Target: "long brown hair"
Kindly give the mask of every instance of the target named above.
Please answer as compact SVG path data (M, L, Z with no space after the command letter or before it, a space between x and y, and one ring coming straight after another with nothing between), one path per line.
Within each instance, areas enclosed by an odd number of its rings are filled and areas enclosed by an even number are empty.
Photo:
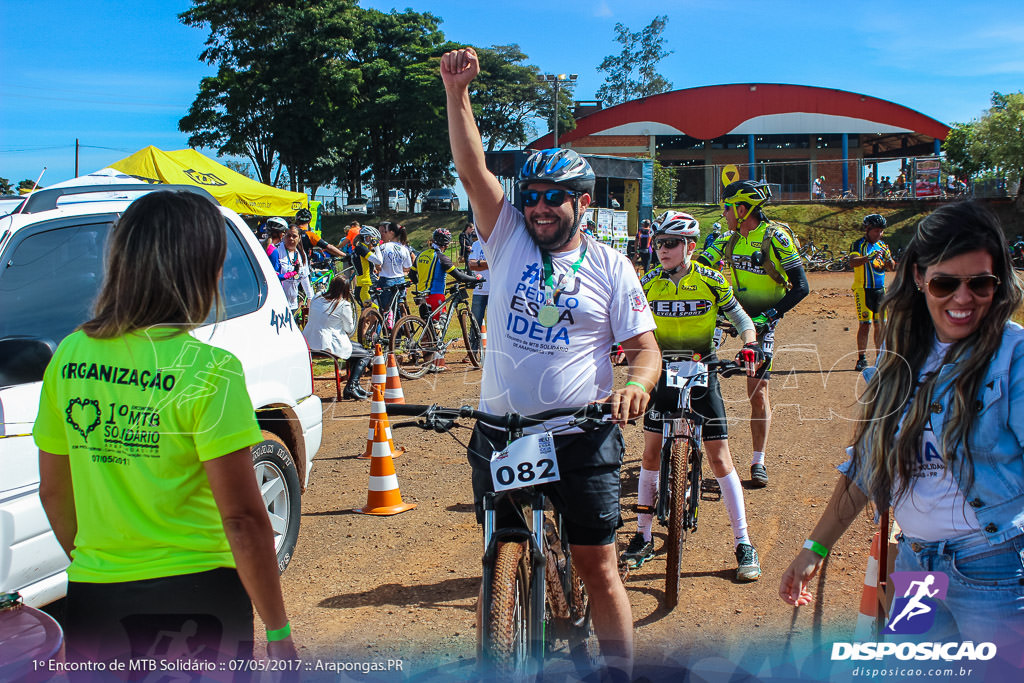
M920 437L931 415L931 395L939 377L934 372L918 386L918 376L935 343L935 329L923 293L916 288L915 269L922 274L928 267L966 253L983 250L992 256L994 274L1000 279L989 310L976 332L950 346L942 362L959 364L953 384L952 401L940 445L947 466L954 465L958 446L963 446L964 460L956 465L967 475L968 489L973 482L973 457L967 439L977 413L975 405L988 365L1001 344L1004 326L1022 302L1022 289L1011 265L1006 239L995 215L977 203L966 202L944 205L922 220L906 249L893 284L881 303L885 318L884 347L877 369L860 400L861 407L854 438L854 471L866 482L867 492L880 507L888 507L893 484L897 483L896 500L908 493Z
M88 336L101 339L118 337L138 329L154 326L170 326L185 331L203 324L214 304L221 311L219 280L227 249L225 219L209 200L194 194L158 190L133 201L111 230L109 238L106 277L94 309L94 317L80 327Z

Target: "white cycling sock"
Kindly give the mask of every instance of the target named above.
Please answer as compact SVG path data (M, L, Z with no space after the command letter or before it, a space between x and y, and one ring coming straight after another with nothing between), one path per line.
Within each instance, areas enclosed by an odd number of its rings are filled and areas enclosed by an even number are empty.
M638 495L638 505L653 506L656 497L659 481L659 470L648 470L641 467L639 476ZM645 541L650 541L652 537L652 523L653 515L649 513L637 513L638 532L642 534Z
M751 463L752 465L759 464L763 465L765 458L765 453L761 451L753 451Z
M747 524L741 482L734 468L726 477L716 478L721 488L722 498L729 516L734 535L734 547L742 543L751 543L747 531Z

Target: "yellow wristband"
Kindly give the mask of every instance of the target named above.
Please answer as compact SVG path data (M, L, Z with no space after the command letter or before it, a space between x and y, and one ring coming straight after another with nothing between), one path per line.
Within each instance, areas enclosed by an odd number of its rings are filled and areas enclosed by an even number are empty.
M290 622L287 622L285 626L279 629L273 630L267 629L266 632L267 641L272 642L281 641L291 636L291 629Z
M640 387L645 393L649 393L649 392L645 385L641 383L634 381L627 381L625 385L626 386L632 385Z

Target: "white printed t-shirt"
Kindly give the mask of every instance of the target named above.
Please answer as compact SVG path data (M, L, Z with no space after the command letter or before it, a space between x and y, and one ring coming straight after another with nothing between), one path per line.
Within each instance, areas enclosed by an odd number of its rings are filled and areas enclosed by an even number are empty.
M964 496L952 474L947 467L941 451L941 441L927 424L922 433L908 491L902 498L893 498L893 513L905 535L926 541L934 541L955 538L981 530L974 509L968 506ZM918 382L924 382L928 374L939 370L946 353L952 343L936 342L919 373ZM893 486L894 497L897 487Z
M380 244L378 248L380 253L382 262L380 273L377 275L381 278L396 278L405 276L405 268L412 268L412 259L409 249L399 242L388 242Z
M477 285L474 290L474 294L489 295L489 282L488 280L490 272L488 269L483 271L470 271L474 274L483 278L482 282ZM473 243L467 260L486 260L483 250L482 242L479 239Z
M575 277L571 276L571 268L580 256L580 249L551 255L555 283L563 273L569 279L557 302L560 318L552 328L545 327L536 320L537 312L544 303L543 262L541 252L527 232L523 214L506 200L488 240L480 240L489 265L488 346L481 383L480 410L497 414L513 411L526 415L561 407L581 406L608 396L614 390L610 350L615 341L629 339L656 327L636 271L626 257L594 239L586 237L587 253Z

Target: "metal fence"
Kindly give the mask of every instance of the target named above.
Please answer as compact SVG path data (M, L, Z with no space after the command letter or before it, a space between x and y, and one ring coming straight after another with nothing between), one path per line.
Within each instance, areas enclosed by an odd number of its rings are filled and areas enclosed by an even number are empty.
M924 199L1007 197L1008 185L1005 180L963 181L955 178L950 183L950 174L942 168L938 157L905 158L797 161L793 162L758 162L754 164L683 165L670 167L676 171L677 185L676 203L720 203L722 190L727 182L752 178L770 184L775 201L785 202Z

